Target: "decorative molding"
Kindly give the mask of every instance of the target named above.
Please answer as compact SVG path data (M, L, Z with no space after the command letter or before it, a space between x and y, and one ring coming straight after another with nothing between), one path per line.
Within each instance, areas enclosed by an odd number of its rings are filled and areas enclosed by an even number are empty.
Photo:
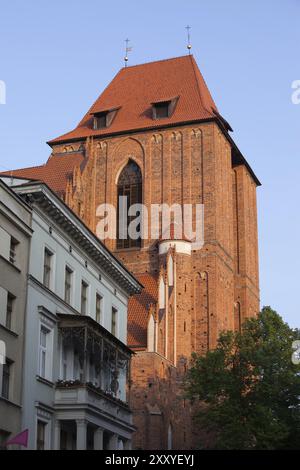
M51 420L54 412L54 409L40 402L35 402L35 406L37 410L37 415L38 417L46 420L49 421Z
M38 311L42 318L44 323L45 323L52 328L54 327L58 320L57 316L51 312L45 307L41 305L38 306Z

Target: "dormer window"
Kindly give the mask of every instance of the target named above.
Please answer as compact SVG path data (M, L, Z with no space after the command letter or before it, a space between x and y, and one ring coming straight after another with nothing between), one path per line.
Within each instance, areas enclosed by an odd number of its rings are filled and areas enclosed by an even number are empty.
M108 112L103 112L94 115L94 129L102 129L107 127L107 120Z
M169 108L170 102L162 102L164 103L159 103L155 105L156 118L158 119L168 117L169 115Z
M156 119L160 119L164 118L169 117L169 113L170 101L164 101L166 102L154 103L153 106L153 118Z
M95 130L103 129L109 127L112 123L116 115L119 108L112 108L114 109L110 109L96 112L93 113L94 119L94 121L93 126Z
M169 100L161 101L152 103L153 120L154 119L162 119L170 117L173 113L175 109L176 104L178 100L178 96Z

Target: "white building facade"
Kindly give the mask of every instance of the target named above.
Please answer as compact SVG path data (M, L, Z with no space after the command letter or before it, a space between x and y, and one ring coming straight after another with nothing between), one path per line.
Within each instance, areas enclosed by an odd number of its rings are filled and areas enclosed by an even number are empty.
M131 412L127 404L127 391L131 352L126 346L127 334L127 303L130 295L140 292L141 285L52 191L46 185L36 182L22 182L13 189L29 203L32 209L32 233L29 267L26 316L23 388L23 408L22 429L29 429L29 449L61 449L65 450L80 449L131 449L131 436L135 429L132 424Z
M20 432L22 413L22 385L25 315L27 288L27 277L31 234L31 208L0 179L0 449L4 448L7 440Z

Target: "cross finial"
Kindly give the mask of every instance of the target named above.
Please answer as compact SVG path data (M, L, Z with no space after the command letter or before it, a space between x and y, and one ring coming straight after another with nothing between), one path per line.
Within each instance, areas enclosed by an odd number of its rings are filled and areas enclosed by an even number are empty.
M132 49L132 47L129 47L129 42L131 41L127 38L125 41L126 46L125 49L125 58L124 56L125 67L127 67L128 57L128 51L129 53Z
M187 30L187 40L188 38L187 48L189 52L189 56L190 55L192 46L190 40L190 32L191 28L188 24L185 29Z

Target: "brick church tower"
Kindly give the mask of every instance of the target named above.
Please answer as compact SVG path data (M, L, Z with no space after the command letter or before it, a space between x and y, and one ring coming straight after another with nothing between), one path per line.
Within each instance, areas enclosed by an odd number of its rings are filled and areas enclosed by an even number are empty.
M131 203L141 202L150 210L151 204L204 204L204 247L194 250L192 242L184 237L178 238L172 229L168 239L163 238L136 240L106 239L105 243L126 266L134 273L144 286L142 294L131 299L128 324L128 344L135 352L132 363L130 395L130 405L134 413L134 423L138 428L134 440L134 448L153 449L190 449L197 444L197 435L193 429L190 404L182 397L182 379L188 366L192 351L203 353L215 346L220 331L227 329L238 329L245 318L257 314L259 305L256 188L260 183L231 136L232 129L218 110L192 55L122 68L74 130L49 142L53 152L45 165L31 169L15 170L14 175L41 179L48 183L85 222L96 233L98 221L97 208L102 202L118 206L118 196L125 195Z

